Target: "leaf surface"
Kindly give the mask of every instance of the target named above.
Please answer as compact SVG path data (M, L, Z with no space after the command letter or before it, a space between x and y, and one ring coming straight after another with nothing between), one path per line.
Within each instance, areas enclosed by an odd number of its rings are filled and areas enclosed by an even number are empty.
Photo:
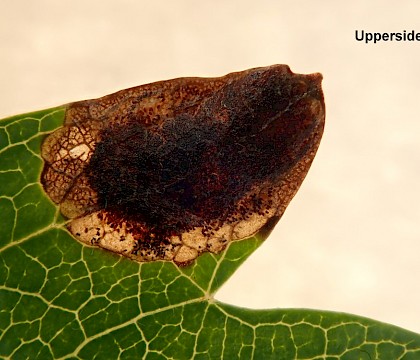
M171 262L138 263L100 249L88 247L74 240L64 227L65 222L56 207L45 195L39 181L42 164L40 146L44 136L62 124L66 107L59 107L1 120L0 128L0 357L17 359L26 358L55 359L61 358L102 359L120 358L125 359L220 359L420 359L420 335L390 325L348 314L302 309L254 310L239 308L216 301L213 296L219 288L264 240L262 234L250 239L231 243L226 250L217 255L205 253L189 266L179 268Z

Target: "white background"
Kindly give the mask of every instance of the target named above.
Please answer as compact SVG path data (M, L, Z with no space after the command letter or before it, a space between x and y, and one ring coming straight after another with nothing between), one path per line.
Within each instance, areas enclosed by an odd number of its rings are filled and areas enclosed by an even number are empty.
M267 241L238 271L216 296L220 300L248 307L305 307L349 312L392 323L420 333L420 42L368 44L355 41L355 30L388 32L420 29L420 3L416 0L400 2L388 1L241 1L213 0L206 3L192 0L174 1L39 0L35 1L1 0L0 8L0 117L36 110L82 99L98 97L130 86L182 76L216 76L253 67L282 63L289 64L293 71L301 73L321 72L324 76L323 84L327 111L326 128L320 149L306 180L281 221Z

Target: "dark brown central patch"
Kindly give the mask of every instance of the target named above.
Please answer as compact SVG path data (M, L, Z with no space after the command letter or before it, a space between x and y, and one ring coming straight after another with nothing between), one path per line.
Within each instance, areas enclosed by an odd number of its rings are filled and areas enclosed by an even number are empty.
M212 96L224 105L210 111L213 116L207 116L209 108L214 102L207 104L194 116L184 114L168 120L161 125L145 126L141 119L133 119L122 125L116 124L101 131L101 138L86 169L91 186L98 193L98 205L129 221L144 222L159 237L178 235L185 231L217 221L223 222L233 215L244 217L249 210L263 212L262 204L256 199L250 199L241 213L235 214L237 203L254 187L272 180L292 168L306 151L309 144L302 146L302 142L313 128L314 122L304 120L309 115L309 102L303 98L307 91L306 87L299 88L300 83L273 76L264 79L264 86L242 82L228 85ZM316 89L312 89L312 96L321 98Z

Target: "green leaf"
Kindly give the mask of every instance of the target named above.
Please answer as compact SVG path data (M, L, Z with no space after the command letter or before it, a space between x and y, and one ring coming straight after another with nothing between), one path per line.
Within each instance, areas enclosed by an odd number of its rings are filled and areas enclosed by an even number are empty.
M56 207L45 195L39 181L42 165L40 145L44 136L61 125L64 117L65 106L5 119L0 122L0 315L0 357L19 359L24 358L139 359L220 359L407 359L420 359L420 335L396 327L353 315L323 311L299 309L254 310L239 308L216 301L213 296L217 290L264 240L262 235L230 244L227 250L217 255L206 253L190 266L180 268L170 262L137 263L100 249L87 247L74 240L64 227L65 222Z

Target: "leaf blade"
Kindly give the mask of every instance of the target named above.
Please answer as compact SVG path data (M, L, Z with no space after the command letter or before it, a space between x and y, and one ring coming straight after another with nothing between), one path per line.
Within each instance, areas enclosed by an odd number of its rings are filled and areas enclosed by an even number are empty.
M420 356L420 335L386 324L347 314L301 309L271 310L253 310L238 308L215 301L213 297L217 290L261 243L267 234L230 244L221 254L203 254L191 267L179 268L171 263L161 262L139 264L99 249L94 249L76 242L64 228L64 220L39 186L39 175L41 168L39 145L44 135L61 125L66 107L61 107L0 120L0 210L2 214L0 232L0 296L2 307L0 314L0 357L91 358L94 354L99 357L130 358L262 358L398 358L408 359ZM26 130L22 124L30 124Z

